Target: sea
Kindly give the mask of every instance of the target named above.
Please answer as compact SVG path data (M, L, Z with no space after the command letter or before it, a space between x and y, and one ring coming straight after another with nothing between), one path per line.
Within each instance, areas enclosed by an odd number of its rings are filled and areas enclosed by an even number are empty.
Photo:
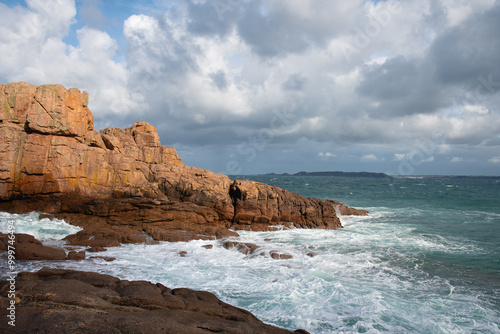
M245 255L233 249L224 249L218 240L129 245L113 248L99 255L117 257L113 262L88 257L85 261L16 261L16 271L34 271L47 267L92 271L113 275L123 279L159 282L171 288L185 287L212 292L225 302L249 310L264 322L292 330L302 328L313 334L338 333L500 333L500 177L418 177L374 178L255 175L234 177L275 185L308 197L337 200L351 206L370 211L366 217L340 216L343 228L334 230L296 229L280 229L270 232L240 232L239 241L255 243L262 248L252 255ZM63 237L80 229L61 220L40 219L38 212L20 215L0 213L0 230L5 232L12 224L18 233L30 233L48 245L59 245ZM291 259L275 260L268 255L273 250L294 255ZM4 252L0 266L3 276L8 270Z

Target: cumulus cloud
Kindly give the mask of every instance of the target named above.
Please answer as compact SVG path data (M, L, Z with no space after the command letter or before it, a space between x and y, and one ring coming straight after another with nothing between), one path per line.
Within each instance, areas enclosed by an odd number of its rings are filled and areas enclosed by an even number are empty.
M457 25L437 37L430 50L430 57L436 65L436 73L437 77L441 82L451 84L463 83L467 84L476 81L479 75L486 75L499 70L498 59L500 55L500 41L495 37L497 32L500 28L500 22L498 18L500 14L500 6L497 1L492 7L469 16ZM484 47L486 42L489 47Z
M257 55L264 58L281 57L292 54L299 54L313 47L325 47L331 39L349 30L364 13L358 10L364 1L358 0L346 2L335 2L324 0L312 2L304 0L298 0L292 1L281 0L277 1L250 1L241 18L237 23L238 33Z

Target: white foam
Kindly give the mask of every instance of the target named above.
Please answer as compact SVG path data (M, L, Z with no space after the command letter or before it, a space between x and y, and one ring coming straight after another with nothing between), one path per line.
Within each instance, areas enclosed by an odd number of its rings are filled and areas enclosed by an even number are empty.
M79 227L68 224L64 220L56 219L51 220L48 218L39 219L40 212L33 212L25 214L12 214L4 212L0 212L0 232L6 233L9 229L8 226L13 224L15 233L23 233L32 235L37 239L43 242L49 241L60 240L68 235L76 233L82 229Z

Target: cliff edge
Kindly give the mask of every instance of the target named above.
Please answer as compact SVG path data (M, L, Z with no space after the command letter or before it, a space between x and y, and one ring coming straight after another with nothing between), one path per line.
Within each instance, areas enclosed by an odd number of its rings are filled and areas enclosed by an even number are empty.
M93 117L88 107L88 94L75 88L67 89L60 85L43 85L38 87L22 82L0 85L0 164L0 210L18 213L32 211L47 212L85 229L67 239L73 244L114 246L128 242L144 242L152 239L174 241L237 235L232 230L271 230L278 225L312 228L332 229L342 227L336 212L339 203L306 198L279 188L256 182L236 180L232 181L226 176L195 167L185 166L174 148L162 146L155 128L148 123L139 122L126 129L111 127L98 131L94 130ZM366 214L366 211L349 208L349 214Z

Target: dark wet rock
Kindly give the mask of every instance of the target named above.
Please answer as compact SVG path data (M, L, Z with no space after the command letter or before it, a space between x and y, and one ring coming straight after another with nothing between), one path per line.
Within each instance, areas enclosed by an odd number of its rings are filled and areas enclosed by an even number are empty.
M67 256L67 260L71 260L80 261L85 259L85 255L86 255L85 251L80 251L78 252L74 251L70 251Z
M272 251L268 254L274 259L289 259L293 258L293 255L287 253L283 253L276 251Z
M102 259L108 262L111 262L116 260L116 258L115 257L103 256L92 256L88 258L91 259Z
M252 243L244 243L232 241L226 241L222 244L224 248L229 249L235 249L244 254L248 255L252 254L260 247Z
M101 247L91 247L86 249L87 252L94 252L92 253L98 252L102 252L107 251L107 248Z

